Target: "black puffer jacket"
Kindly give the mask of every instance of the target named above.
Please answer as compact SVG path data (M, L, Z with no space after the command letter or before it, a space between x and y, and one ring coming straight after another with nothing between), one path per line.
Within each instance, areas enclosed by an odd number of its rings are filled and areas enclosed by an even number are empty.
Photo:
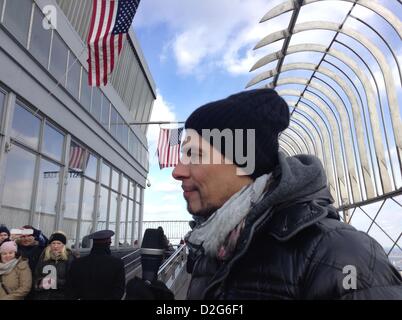
M251 209L231 260L223 264L203 254L198 255L191 252L188 264L192 277L188 293L188 299L402 299L402 280L400 274L390 263L382 247L371 237L340 221L337 212L330 204L331 198L325 184L325 175L318 159L308 156L301 156L286 159L281 156L279 169L274 172L276 184L273 189L261 202ZM356 274L356 289L352 280L354 270Z

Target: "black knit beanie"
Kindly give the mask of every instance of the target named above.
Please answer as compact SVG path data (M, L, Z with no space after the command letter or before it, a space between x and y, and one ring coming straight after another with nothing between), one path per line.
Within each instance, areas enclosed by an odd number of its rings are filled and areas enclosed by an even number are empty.
M197 109L190 115L185 124L185 129L193 129L202 137L202 129L217 129L221 131L225 129L230 129L234 135L235 129L255 129L255 171L249 176L253 179L271 171L278 163L278 134L289 126L289 108L284 99L279 96L275 90L271 89L256 89L238 93L221 100L215 101L202 106ZM243 136L243 152L247 151L247 135L244 131ZM238 165L235 157L230 160L241 168L247 165ZM222 150L217 150L224 154L224 138L222 138ZM212 144L214 141L207 141ZM235 150L235 144L232 149Z
M56 232L54 233L50 236L49 243L50 243L54 241L59 241L63 243L65 245L67 242L66 236L65 235L61 233Z

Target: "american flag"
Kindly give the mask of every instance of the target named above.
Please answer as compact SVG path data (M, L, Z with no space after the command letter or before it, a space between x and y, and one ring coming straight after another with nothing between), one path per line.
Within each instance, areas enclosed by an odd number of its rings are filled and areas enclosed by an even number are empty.
M162 129L161 127L159 138L157 152L158 152L158 156L160 169L167 167L173 167L177 165L180 155L181 133L182 135L183 128L169 129Z
M70 147L69 168L83 171L86 169L89 158L89 152L84 148L73 143Z
M140 0L93 0L93 9L89 32L87 40L88 50L88 61L89 65L88 82L90 86L95 86L107 85L108 77L113 70L117 59L121 51L123 44L123 34L127 33L131 25Z

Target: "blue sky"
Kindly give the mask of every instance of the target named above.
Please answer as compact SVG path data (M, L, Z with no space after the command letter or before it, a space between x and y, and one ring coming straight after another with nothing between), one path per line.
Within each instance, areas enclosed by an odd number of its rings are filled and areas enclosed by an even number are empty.
M256 51L252 50L257 42L270 33L287 27L290 14L285 14L268 22L259 23L263 15L283 0L202 0L142 0L134 20L134 28L156 84L158 96L155 102L151 121L170 121L185 120L192 111L202 104L221 98L242 90L251 78L261 72L273 68L275 64L267 66L262 70L250 73L251 66L261 57L281 48L282 41ZM146 189L145 198L144 220L189 220L179 182L173 180L170 169L160 170L155 153L160 126L151 125L148 134L150 157L150 168L149 179L152 187ZM340 22L351 7L351 3L343 1L323 1L302 8L298 22L325 20ZM291 44L310 42L328 45L334 33L326 31L310 31L294 35ZM375 17L368 9L357 7L352 13L365 20L369 20L380 29L381 18ZM393 44L399 58L401 57L401 44L395 32L388 29L383 30L387 38ZM311 55L295 54L285 59L286 63L306 58L312 63L320 57ZM401 229L402 215L396 219L389 217L383 222L391 228ZM395 0L379 1L392 10L393 6L398 4ZM383 46L376 36L367 31L367 35L379 46ZM367 54L354 43L355 48L366 58ZM389 202L390 210L402 210ZM391 64L396 79L397 77L396 64ZM354 22L350 22L349 27L360 27ZM374 68L376 77L380 75L379 69ZM401 101L400 89L398 97ZM397 180L401 184L400 175ZM380 87L384 90L380 80Z

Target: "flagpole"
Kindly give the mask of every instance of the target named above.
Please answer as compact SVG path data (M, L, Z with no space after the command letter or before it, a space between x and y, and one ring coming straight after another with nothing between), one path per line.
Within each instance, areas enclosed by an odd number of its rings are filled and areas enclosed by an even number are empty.
M166 124L183 124L186 122L184 121L175 121L171 122L167 121L151 121L149 122L135 122L127 123L131 126L132 125L142 125L159 124L157 125Z

